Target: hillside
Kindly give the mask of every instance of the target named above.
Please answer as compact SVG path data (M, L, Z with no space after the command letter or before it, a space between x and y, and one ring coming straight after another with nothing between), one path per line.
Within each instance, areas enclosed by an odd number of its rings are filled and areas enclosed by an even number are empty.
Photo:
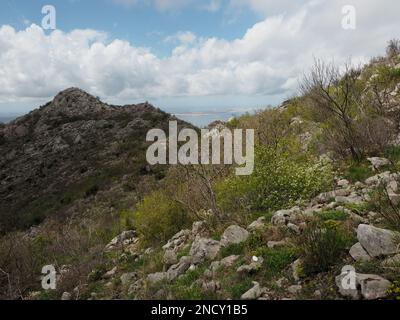
M219 123L217 129L256 129L255 172L249 176L235 176L233 165L149 167L144 163L144 131L152 127L164 128L170 116L147 105L119 107L108 106L77 89L70 89L59 94L51 103L28 115L2 127L1 151L10 156L1 163L3 210L11 208L12 215L26 226L42 221L43 216L36 217L35 212L46 213L47 218L33 230L9 232L2 239L0 249L0 268L5 275L0 280L1 295L10 298L39 299L236 299L250 300L315 299L400 299L400 292L400 177L400 42L391 41L384 56L373 59L360 69L350 65L338 66L317 60L301 85L302 95L284 102L281 106L246 115L223 124ZM59 276L56 290L42 290L37 280L42 265L55 265ZM48 197L56 190L56 198ZM35 220L19 220L27 216ZM10 219L9 226L18 225Z
M0 192L1 201L0 205L1 233L16 228L27 228L42 221L47 215L64 213L76 200L89 198L110 187L114 183L137 181L141 175L154 174L153 169L148 167L145 160L145 135L149 129L168 126L169 115L146 103L137 105L119 106L106 105L96 98L75 87L59 93L54 100L0 128L0 151L2 155L0 162L0 175L1 179Z

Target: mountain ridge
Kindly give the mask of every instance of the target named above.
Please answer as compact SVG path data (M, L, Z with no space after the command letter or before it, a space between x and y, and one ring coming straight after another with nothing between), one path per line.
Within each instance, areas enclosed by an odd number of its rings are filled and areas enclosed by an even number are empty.
M94 176L101 175L107 170L114 171L116 176L121 177L126 174L138 175L149 170L144 159L145 133L152 128L167 128L169 119L175 118L147 103L133 105L117 106L105 104L97 98L78 88L69 88L56 95L54 99L41 107L0 127L0 152L5 155L0 161L0 175L2 182L0 186L0 195L5 200L0 203L0 219L4 220L11 219L7 225L22 225L18 221L24 216L22 226L27 227L42 220L48 214L38 212L38 217L26 218L32 214L32 203L38 202L38 208L34 207L33 212L42 210L41 199L56 197L58 201L66 201L58 198L69 185L79 183L83 179L89 179ZM91 192L100 187L96 185L87 188L94 188ZM113 178L114 173L110 173L109 178ZM104 187L106 182L99 182ZM74 200L66 198L67 202ZM49 210L55 206L51 204Z

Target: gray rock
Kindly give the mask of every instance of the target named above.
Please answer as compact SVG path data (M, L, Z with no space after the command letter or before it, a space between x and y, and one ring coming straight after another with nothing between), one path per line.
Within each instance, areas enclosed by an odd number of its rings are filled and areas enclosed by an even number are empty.
M125 231L111 240L109 244L106 246L106 250L112 250L120 247L124 245L127 245L134 242L136 239L137 241L137 236L136 231L132 230L128 230L130 231Z
M68 292L64 292L61 297L61 300L66 301L70 300L72 299L72 295Z
M193 223L192 230L192 235L194 236L207 237L209 236L209 232L207 224L205 221L201 221Z
M367 159L371 164L373 169L375 169L375 170L387 165L390 165L391 163L388 159L384 158L375 157L367 158Z
M258 282L253 282L253 287L242 295L241 298L241 300L255 300L259 298L263 293L264 290L261 288Z
M353 298L354 299L358 299L362 297L367 300L374 300L383 298L387 297L389 288L391 284L389 281L377 275L354 273L355 278L354 281L354 287L349 286L349 288L344 287L343 284L346 283L347 285L347 279L344 278L349 276L346 272L336 277L336 284L338 288L341 295Z
M356 300L360 298L360 294L358 290L357 283L357 274L355 273L355 269L352 267L354 273L353 274L354 277L353 282L354 287L353 288L350 284L352 283L348 283L349 279L349 273L345 272L343 272L335 278L335 282L340 294L345 297L349 297L353 299L354 300Z
M274 213L274 214L271 220L272 224L277 225L284 225L290 222L294 221L301 212L300 208L298 207L294 207L294 208L287 210L280 210Z
M137 273L133 272L129 273L122 274L120 278L122 286L125 286L129 284L134 280L137 278Z
M203 291L206 291L215 293L220 290L221 290L221 285L219 281L215 281L214 280L207 282L203 282L202 287Z
M134 296L140 292L144 286L145 284L143 280L141 279L139 279L129 287L128 292L129 295L134 295ZM153 281L155 282L149 281L151 283L155 283L159 281ZM155 278L151 279L154 280L155 280Z
M196 238L193 243L191 247L189 255L191 256L192 262L194 264L198 264L203 262L207 260L214 260L217 256L221 248L220 242L212 239L202 238Z
M191 258L189 257L182 257L178 263L174 265L171 266L166 273L166 276L167 280L172 281L176 279L180 276L182 275L190 268L191 264Z
M302 290L302 286L300 285L293 285L288 288L288 292L295 295L296 294L297 294Z
M347 188L350 184L350 182L348 180L344 179L340 180L337 183L338 186L342 188Z
M186 244L185 243L190 239L190 238L192 234L191 230L190 230L184 229L186 230L182 230L173 236L163 247L164 251L165 250L171 249L176 251Z
M103 275L102 278L105 279L109 279L113 277L115 276L113 275L115 275L117 271L117 267L115 267L111 270L110 270Z
M164 255L163 259L165 264L168 266L170 266L177 263L178 261L177 253L173 250L171 249L167 249L164 254Z
M362 260L367 261L371 260L371 258L370 256L365 250L360 243L355 243L357 244L353 245L349 252L352 257L355 261L359 261Z
M357 274L357 282L361 287L361 294L364 299L370 300L374 300L383 298L387 297L389 288L391 284L391 282L377 275L363 274Z
M251 263L249 264L240 266L237 270L238 273L241 274L249 274L254 273L260 270L262 267L264 260L262 257L253 257L253 259Z
M301 277L301 274L303 266L301 259L297 259L297 260L293 262L291 266L292 270L292 275L295 281L299 281Z
M222 268L228 268L234 265L234 264L237 260L240 257L237 255L231 255L219 261L215 261L211 263L210 268L205 271L205 276L209 278L211 278L215 277L217 271Z
M288 229L294 233L298 235L301 233L300 228L296 225L292 223L288 223L287 226Z
M156 272L158 273L153 273L148 275L147 277L147 281L151 284L155 284L156 283L164 280L167 279L167 274L164 272Z
M337 189L339 190L335 190L334 193L335 197L346 197L350 195L351 193L352 192L348 189Z
M249 235L249 232L245 229L241 227L236 225L232 225L225 230L221 238L221 245L223 246L227 246L233 244L238 244L244 242L248 239Z
M252 232L262 230L265 228L266 224L265 217L260 217L260 218L250 224L247 228L248 230Z
M269 249L270 248L282 247L287 245L287 240L285 239L286 240L276 241L268 241L267 245Z
M389 171L387 171L385 172L371 177L367 179L366 179L365 183L369 186L376 186L382 183L386 184L390 182L391 181L393 177Z
M361 196L354 194L352 194L348 196L337 196L335 197L335 201L340 204L360 204L365 201L364 200Z
M396 244L394 240L395 233L391 231L374 227L369 225L359 224L357 232L357 237L362 247L367 251L370 256L375 257L394 254L400 252L399 248Z

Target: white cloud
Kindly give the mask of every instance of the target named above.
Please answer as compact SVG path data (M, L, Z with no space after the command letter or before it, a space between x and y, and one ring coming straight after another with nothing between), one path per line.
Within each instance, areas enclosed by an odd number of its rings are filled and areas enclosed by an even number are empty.
M189 31L185 31L187 32L179 32L173 35L169 36L164 39L164 42L171 43L191 44L195 42L197 38L195 34Z
M248 29L242 37L231 41L215 38L199 38L189 32L181 32L170 39L179 40L170 56L161 58L152 53L150 49L136 47L125 41L108 39L106 34L92 30L76 30L68 33L56 31L46 35L40 27L33 25L22 31L17 31L9 26L1 26L0 31L0 102L13 101L37 97L46 98L69 86L77 86L102 97L125 100L132 100L179 96L253 96L290 95L295 91L298 77L311 65L314 56L329 59L335 58L337 63L351 56L356 60L364 61L369 57L383 52L386 43L390 38L399 37L400 23L398 16L400 2L388 0L352 0L357 9L358 25L354 32L341 29L341 7L346 1L332 0L309 3L287 14L268 17Z
M149 5L154 6L157 10L161 11L165 11L178 10L184 7L186 7L191 5L196 1L192 0L113 0L113 2L119 5L122 5L126 7L133 7L140 4Z

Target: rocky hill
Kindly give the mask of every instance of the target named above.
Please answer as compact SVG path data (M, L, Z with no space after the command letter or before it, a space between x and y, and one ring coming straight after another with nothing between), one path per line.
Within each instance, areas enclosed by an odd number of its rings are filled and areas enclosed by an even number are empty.
M0 207L1 233L11 229L28 227L41 221L50 214L56 214L66 210L75 200L93 196L103 188L109 188L112 181L126 179L152 173L145 161L145 135L150 128L167 128L170 116L147 103L135 105L115 106L103 103L98 99L77 88L71 88L57 94L54 100L22 117L0 127L0 181Z
M0 127L0 151L5 155L0 162L1 185L0 189L3 236L0 240L0 297L15 299L248 299L273 300L302 299L400 299L400 41L391 41L386 56L373 59L363 67L340 66L318 61L302 85L302 95L286 101L282 105L211 126L216 135L223 129L254 129L256 134L253 175L236 177L233 166L194 165L159 168L146 166L144 136L148 129L156 126L165 129L170 116L147 104L119 107L107 105L78 89L69 89L61 93L51 102L26 116ZM44 290L38 278L44 265L52 265L58 273L56 290ZM25 231L31 224L38 227Z

